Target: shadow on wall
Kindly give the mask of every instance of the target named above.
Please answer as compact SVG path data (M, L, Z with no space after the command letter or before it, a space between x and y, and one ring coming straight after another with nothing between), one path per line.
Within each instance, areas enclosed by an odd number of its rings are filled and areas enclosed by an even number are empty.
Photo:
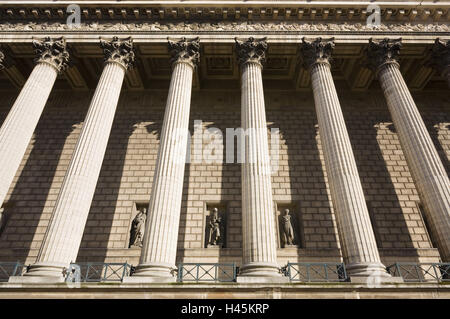
M323 260L321 256L331 254L330 260L341 254L339 249L338 236L333 219L333 212L330 199L327 193L327 185L321 160L320 148L320 140L318 135L317 122L313 101L307 107L302 106L294 111L286 112L280 112L268 111L268 118L272 123L269 128L279 128L282 141L286 144L284 146L280 141L280 157L282 157L285 149L287 153L287 163L283 163L283 158L280 159L279 173L275 174L272 179L275 185L283 183L288 177L290 188L286 189L273 185L276 199L278 190L291 197L291 204L297 207L301 226L300 240L302 244L299 255L289 257L289 262L307 262ZM317 255L313 252L319 249L328 252Z
M414 187L407 187L412 184L412 178L410 174L393 125L387 110L357 110L345 107L344 114L349 134L370 217L381 259L406 258L411 262L419 262L416 248L431 244L424 238L413 241L411 235L415 231L406 223L407 214L416 215L420 214L416 205L417 193ZM415 226L424 228L418 220L419 225ZM424 240L426 243L417 243Z
M19 175L10 196L6 200L7 207L4 212L8 214L8 222L1 235L0 244L0 260L5 261L9 260L30 263L34 263L42 242L57 196L77 138L80 130L81 122L85 109L68 109L67 100L61 94L55 93L50 96L49 101L50 106L46 107L36 128L33 138L23 159L24 166L19 169ZM69 150L64 151L64 146L72 144ZM63 105L60 109L58 105ZM73 132L77 130L77 135Z

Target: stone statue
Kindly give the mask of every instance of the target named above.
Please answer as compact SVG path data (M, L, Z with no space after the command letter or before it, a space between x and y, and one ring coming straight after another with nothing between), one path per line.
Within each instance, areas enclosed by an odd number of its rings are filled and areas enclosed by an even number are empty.
M285 247L294 245L293 243L294 237L294 233L291 221L291 216L289 213L289 209L285 209L284 213L285 214L281 216L281 237Z
M222 244L222 237L221 232L222 222L222 218L219 216L217 208L214 208L210 217L209 225L209 229L208 246L217 246Z
M142 247L143 236L144 234L145 223L147 215L147 208L142 208L135 217L132 222L132 223L130 231L130 236L129 247L134 246Z

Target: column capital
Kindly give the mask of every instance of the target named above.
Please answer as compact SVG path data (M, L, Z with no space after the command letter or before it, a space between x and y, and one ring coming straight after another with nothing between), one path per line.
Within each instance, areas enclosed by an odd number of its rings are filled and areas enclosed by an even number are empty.
M431 59L428 65L436 70L440 74L444 76L450 73L450 40L443 41L437 38L431 50Z
M329 65L332 59L331 55L335 45L334 42L334 38L326 39L322 39L320 36L312 41L308 41L304 36L302 39L301 52L303 60L303 66L308 70L310 70L312 66L319 63Z
M385 38L381 40L373 40L372 37L369 41L369 45L366 52L368 60L367 61L367 66L374 71L377 72L383 67L389 64L399 66L398 62L400 50L402 45L402 38L394 39Z
M200 59L200 48L199 37L193 39L187 40L184 36L181 40L177 41L172 41L168 39L168 46L171 56L170 62L173 67L176 63L187 63L194 68L198 63Z
M251 37L246 41L240 41L235 37L237 56L238 54L238 61L241 67L247 63L255 63L261 66L265 61L265 55L268 46L266 41L267 37L257 40Z
M133 42L131 37L126 38L121 40L115 35L111 41L100 39L100 45L103 50L105 55L104 60L105 63L117 63L122 66L126 70L132 67L134 63L135 59L135 54L133 50Z
M35 63L46 63L54 67L58 72L62 72L67 68L69 60L69 53L68 53L65 39L63 37L52 39L50 37L46 37L42 40L33 40L33 45L36 54Z

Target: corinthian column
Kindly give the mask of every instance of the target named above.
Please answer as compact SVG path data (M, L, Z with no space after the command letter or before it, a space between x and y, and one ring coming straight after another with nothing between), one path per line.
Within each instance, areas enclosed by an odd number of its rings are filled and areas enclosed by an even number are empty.
M5 69L5 56L3 52L1 50L0 53L0 71L4 69ZM0 204L1 206L1 202Z
M239 282L269 280L275 276L274 280L280 280L281 276L277 262L274 217L271 180L271 170L268 146L268 139L262 78L262 63L264 62L267 45L265 39L259 40L251 38L244 42L236 40L236 46L241 72L241 125L248 138L245 144L245 151L244 160L241 166L242 184L242 219L243 241L243 265L240 269Z
M304 40L301 49L304 67L310 71L321 142L332 200L335 211L344 260L347 270L352 278L374 276L389 277L380 259L362 187L340 104L334 84L330 68L331 53L334 47L333 39L327 40L317 39L311 42Z
M168 41L169 49L172 56L172 65L173 69L161 134L160 142L147 217L140 262L132 277L128 277L125 281L153 282L158 281L176 281L172 271L176 269L175 264L184 175L187 144L192 82L193 73L195 66L198 62L200 45L198 39L188 40L184 39L177 42Z
M431 59L430 64L437 72L447 79L448 85L450 89L450 39L446 42L441 40L437 38L432 49Z
M436 239L441 258L446 262L450 261L450 182L445 170L418 110L399 69L398 57L401 46L401 39L395 40L384 39L380 41L374 41L370 40L368 50L369 64L376 73L385 96L389 110L413 179L424 207L424 212L430 225L431 231Z
M131 38L120 40L115 36L111 42L101 40L101 45L105 54L105 65L92 100L73 154L54 208L51 220L44 238L36 263L32 265L22 280L39 281L63 281L63 269L68 267L71 262L75 262L84 230L85 225L101 168L109 137L125 73L127 69L134 60L134 55Z
M65 40L62 38L52 40L48 37L41 41L33 41L33 45L37 56L35 60L36 64L0 129L0 207L6 196L8 190L24 155L44 108L57 76L59 72L63 71L67 65L69 58L66 48Z

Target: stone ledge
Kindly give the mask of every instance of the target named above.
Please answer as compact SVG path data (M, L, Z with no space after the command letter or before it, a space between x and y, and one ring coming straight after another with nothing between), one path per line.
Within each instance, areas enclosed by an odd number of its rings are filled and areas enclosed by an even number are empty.
M238 298L242 299L261 298L271 299L276 298L296 298L300 299L333 298L341 299L384 298L398 299L409 298L424 298L428 299L445 298L450 298L450 284L422 283L382 284L376 287L370 287L364 284L346 283L307 283L265 284L249 283L245 284L227 283L218 284L210 283L174 283L170 284L118 283L82 283L78 285L72 284L22 284L0 283L0 299L7 298L50 298L54 299L69 298L77 299L82 298L116 298L163 299L174 298L178 299L215 298Z

